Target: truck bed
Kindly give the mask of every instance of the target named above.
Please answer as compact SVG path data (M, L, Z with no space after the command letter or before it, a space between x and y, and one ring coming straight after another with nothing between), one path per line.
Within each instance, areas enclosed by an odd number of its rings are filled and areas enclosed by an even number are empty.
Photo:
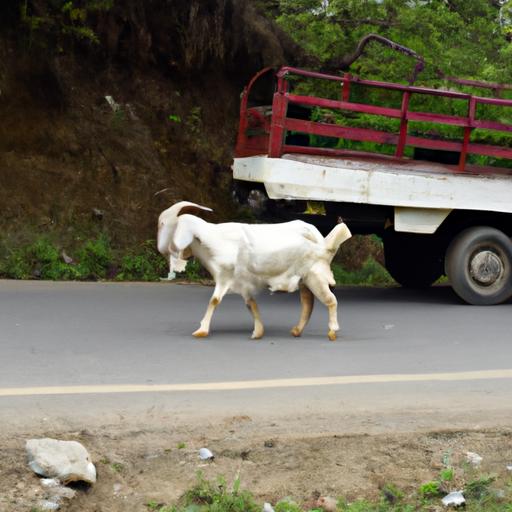
M291 153L275 159L264 155L235 158L233 166L234 179L263 183L270 199L296 199L358 203L416 208L480 210L512 213L512 169L466 165L465 172L457 172L457 166L423 161L409 160L383 156L349 153L345 157L295 154Z

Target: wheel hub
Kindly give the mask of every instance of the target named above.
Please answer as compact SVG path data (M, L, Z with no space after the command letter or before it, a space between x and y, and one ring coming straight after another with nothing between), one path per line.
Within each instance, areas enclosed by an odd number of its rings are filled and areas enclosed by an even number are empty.
M489 286L493 284L502 276L504 269L503 263L497 254L489 250L485 250L479 252L474 255L470 262L470 273L474 281L483 286Z

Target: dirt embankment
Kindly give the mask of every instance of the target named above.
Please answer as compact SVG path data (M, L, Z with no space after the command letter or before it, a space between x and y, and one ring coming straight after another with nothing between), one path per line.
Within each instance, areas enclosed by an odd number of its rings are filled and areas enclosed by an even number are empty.
M42 233L67 242L100 231L108 232L116 246L124 247L154 237L155 219L160 211L176 200L189 199L214 207L220 217L226 218L233 214L230 198L232 152L237 128L239 95L244 83L262 66L293 62L297 50L270 22L258 14L246 0L168 1L125 0L116 2L112 9L95 15L89 22L99 40L98 44L64 38L62 42L40 30L30 31L17 18L18 11L6 5L1 8L0 49L0 170L1 236L19 242ZM51 15L50 1L31 1L33 15L43 18ZM117 105L112 108L104 97L111 96Z
M238 477L244 489L250 489L258 500L272 503L289 496L304 505L304 509L312 508L319 495L344 497L350 501L358 499L377 499L385 486L394 485L408 496L416 494L420 485L439 478L440 471L448 466L454 468L454 477L447 487L457 490L481 474L492 474L497 478L496 487L502 489L510 478L506 468L512 457L509 430L439 431L406 433L366 434L329 433L292 436L286 434L287 425L279 422L257 422L247 416L234 416L218 424L208 423L187 427L175 425L171 417L158 429L143 428L134 430L107 427L77 432L44 431L44 435L64 439L78 440L87 447L97 468L98 481L90 487L78 486L76 496L69 501L63 500L61 510L87 512L126 512L148 510L147 504L171 505L177 503L183 493L195 484L197 471L214 482L221 475L230 487ZM1 458L0 509L12 512L24 512L38 506L48 493L27 466L24 445L27 437L19 433L8 438L1 436ZM473 471L466 462L466 451L476 452L483 457L482 465ZM213 462L200 461L197 450L207 445L217 456Z

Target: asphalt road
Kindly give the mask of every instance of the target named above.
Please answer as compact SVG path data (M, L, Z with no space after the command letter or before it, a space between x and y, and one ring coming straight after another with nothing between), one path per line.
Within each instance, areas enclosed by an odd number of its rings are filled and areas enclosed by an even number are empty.
M249 340L253 322L239 295L227 295L214 316L211 337L198 341L191 336L204 312L212 289L196 285L112 283L65 283L0 281L0 426L4 428L43 428L48 422L68 427L118 421L156 423L170 417L174 421L244 414L266 418L284 416L322 420L343 415L347 430L367 429L384 430L507 424L512 418L512 325L511 304L488 307L463 306L448 287L438 287L418 293L401 289L344 288L337 290L341 330L337 343L327 341L327 310L317 302L311 321L301 338L290 337L289 330L299 318L299 294L262 294L258 301L267 333L261 341Z

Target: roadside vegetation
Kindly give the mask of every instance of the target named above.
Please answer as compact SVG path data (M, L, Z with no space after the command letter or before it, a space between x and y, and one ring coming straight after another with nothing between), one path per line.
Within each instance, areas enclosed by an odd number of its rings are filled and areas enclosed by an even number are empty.
M274 512L427 512L453 508L442 505L442 498L452 491L462 490L466 501L464 509L469 512L512 512L512 478L499 480L496 475L480 475L471 466L467 465L459 470L449 467L442 470L436 480L423 483L413 492L407 494L391 484L382 486L380 498L374 501L358 500L350 502L343 498L324 500L325 505L318 503L318 499L313 499L314 505L302 505L287 497L273 504ZM240 479L236 479L231 485L221 476L214 482L207 480L199 471L196 484L185 493L178 505L168 505L151 500L146 503L147 510L157 512L260 512L264 505L258 501L250 491L241 489Z
M119 281L157 281L168 276L168 265L165 259L157 252L155 240L149 240L128 251L115 248L106 235L100 235L95 239L78 242L73 250L64 249L46 237L40 237L34 242L13 247L0 244L0 278L18 279L65 280L86 281L108 280ZM385 286L395 283L385 269L377 260L380 241L375 238L370 243L372 250L364 249L362 253L363 259L355 252L340 257L333 265L333 272L338 285L352 285ZM191 259L187 265L186 271L177 275L178 279L187 281L200 282L211 279L208 273L197 260ZM356 257L360 260L348 262Z

